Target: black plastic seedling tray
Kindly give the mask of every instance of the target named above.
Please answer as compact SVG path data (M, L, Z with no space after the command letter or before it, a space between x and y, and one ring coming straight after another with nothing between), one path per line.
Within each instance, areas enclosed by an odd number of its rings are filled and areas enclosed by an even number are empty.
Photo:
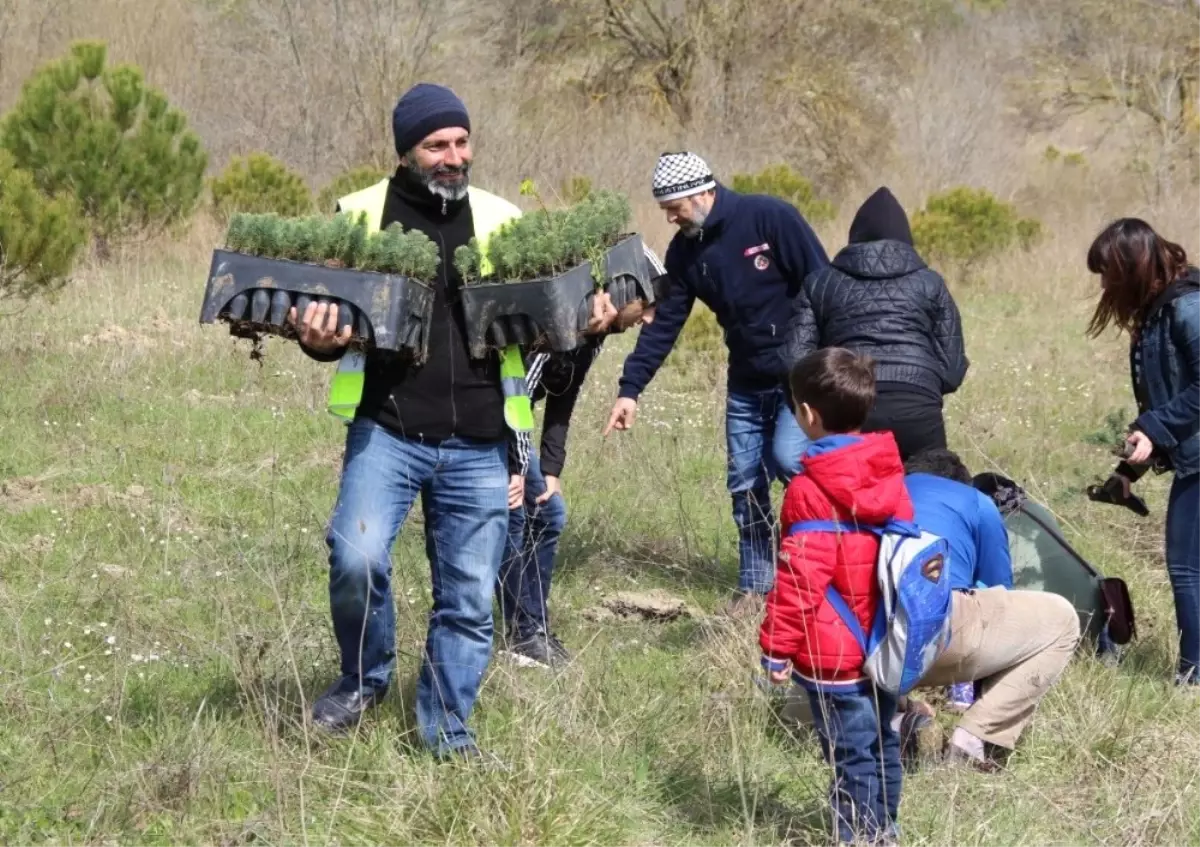
M590 313L595 288L591 262L586 262L552 278L517 282L486 283L463 286L461 294L471 356L482 359L490 348L501 348L513 343L529 345L543 340L552 351L567 352L580 346ZM652 273L640 235L630 235L606 252L604 276L618 310L636 297L644 297L653 302Z
M406 352L419 364L427 358L429 329L433 303L433 289L425 283L413 278L278 259L264 258L226 250L214 250L200 317L201 323L229 322L232 335L248 337L265 334L294 339L297 335L286 318L292 305L301 314L311 301L337 303L339 332L352 325L351 348Z

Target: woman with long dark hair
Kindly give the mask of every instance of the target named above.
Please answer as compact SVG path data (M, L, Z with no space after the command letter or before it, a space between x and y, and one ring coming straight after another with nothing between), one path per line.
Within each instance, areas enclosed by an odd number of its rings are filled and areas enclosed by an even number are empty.
M1174 472L1166 519L1166 564L1176 607L1180 654L1176 683L1197 685L1200 660L1200 270L1189 264L1184 248L1159 236L1144 220L1125 217L1108 225L1093 242L1087 254L1088 269L1101 277L1101 296L1086 332L1096 338L1111 324L1130 334L1130 370L1139 413L1127 436L1127 470L1122 475L1124 488L1141 473L1134 469L1152 464Z

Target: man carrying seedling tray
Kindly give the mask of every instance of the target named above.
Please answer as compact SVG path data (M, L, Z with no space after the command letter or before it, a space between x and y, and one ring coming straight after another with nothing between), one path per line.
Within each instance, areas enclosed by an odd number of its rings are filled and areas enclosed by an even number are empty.
M531 450L529 444L511 436L509 442L509 468L510 474L508 540L496 591L505 623L505 652L520 665L557 668L569 662L570 655L549 626L548 601L559 540L566 526L567 512L560 479L566 460L566 446L571 417L586 377L606 338L599 333L571 352L534 352L528 356L527 384L533 403L545 398L540 454ZM669 278L654 251L646 245L643 249L652 272L653 299L643 296L630 298L618 314L613 326L614 333L654 321L655 304L665 297Z
M626 359L617 398L604 433L633 427L638 399L670 352L698 298L713 310L724 332L728 353L726 424L728 459L727 483L739 536L739 590L726 610L733 615L761 613L763 597L773 585L775 524L769 491L772 476L786 482L795 474L807 440L794 418L785 394L785 374L780 352L795 299L807 274L829 262L826 253L810 226L793 206L775 197L741 194L717 183L707 164L693 152L662 153L653 174L653 193L669 222L679 229L667 248L665 265L672 282L669 297L657 306L655 322L640 333L635 349Z
M396 223L429 236L440 252L426 362L420 367L381 353L345 354L351 332L337 333L336 306L310 305L302 315L290 314L304 352L320 362L340 361L330 392L330 410L349 419L339 492L325 540L330 550L330 606L341 657L341 676L313 704L313 723L336 733L352 726L386 694L395 670L395 610L392 597L390 549L416 498L421 495L434 598L417 686L416 711L421 741L440 758L482 756L468 722L491 653L493 633L492 596L504 549L508 520L506 441L509 427L526 441L534 425L521 352L515 346L481 360L468 353L454 252L474 237L479 243L521 212L507 200L469 186L472 161L471 126L464 103L446 87L422 83L402 95L393 112L393 133L400 164L392 177L340 199L337 210L362 219L372 233ZM604 330L616 314L611 303L598 295L590 331Z

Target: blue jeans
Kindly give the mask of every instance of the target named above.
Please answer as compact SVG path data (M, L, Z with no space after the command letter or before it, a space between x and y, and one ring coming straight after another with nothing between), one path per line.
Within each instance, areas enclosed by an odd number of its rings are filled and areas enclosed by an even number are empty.
M467 723L490 658L493 631L492 594L502 555L507 517L507 468L504 442L484 443L453 438L434 445L404 438L367 419L356 419L348 429L340 490L326 539L330 552L330 606L341 657L342 684L350 691L355 686L385 692L395 668L395 611L391 587L390 549L416 497L420 492L425 520L426 551L431 570L433 603L417 688L416 714L423 743L441 753L474 742Z
M565 528L567 515L565 502L560 492L541 504L535 502L547 489L537 455L531 455L525 481L523 506L508 512L508 536L498 587L499 602L509 631L519 639L549 631L547 604L559 540Z
M801 456L809 443L785 400L782 387L756 392L728 391L726 412L727 464L727 486L732 498L734 520L739 532L739 588L743 591L764 594L773 586L775 569L776 522L771 502L770 487L773 478L787 483L798 470Z
M1200 522L1197 517L1200 512L1200 473L1181 478L1176 476L1170 491L1166 520L1166 565L1174 597L1179 635L1179 657L1178 673L1194 684L1199 684L1200 664Z
M899 733L890 726L896 710L896 699L885 691L874 689L864 693L808 692L814 723L825 758L833 764L834 776L829 791L839 839L843 843L861 841L872 842L896 837L902 778Z

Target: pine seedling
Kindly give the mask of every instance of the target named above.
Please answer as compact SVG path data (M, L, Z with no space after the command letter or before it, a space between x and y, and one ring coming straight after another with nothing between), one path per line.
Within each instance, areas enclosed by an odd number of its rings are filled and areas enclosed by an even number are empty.
M433 281L436 277L440 260L440 255L436 244L422 232L413 231L409 233L409 239L415 248L414 253L415 259L410 276L425 281Z
M225 238L225 248L234 252L246 252L247 238L247 224L246 215L240 213L232 216L228 225Z
M477 239L473 237L466 245L461 245L454 251L454 264L464 284L471 284L478 281L481 263L481 259Z

